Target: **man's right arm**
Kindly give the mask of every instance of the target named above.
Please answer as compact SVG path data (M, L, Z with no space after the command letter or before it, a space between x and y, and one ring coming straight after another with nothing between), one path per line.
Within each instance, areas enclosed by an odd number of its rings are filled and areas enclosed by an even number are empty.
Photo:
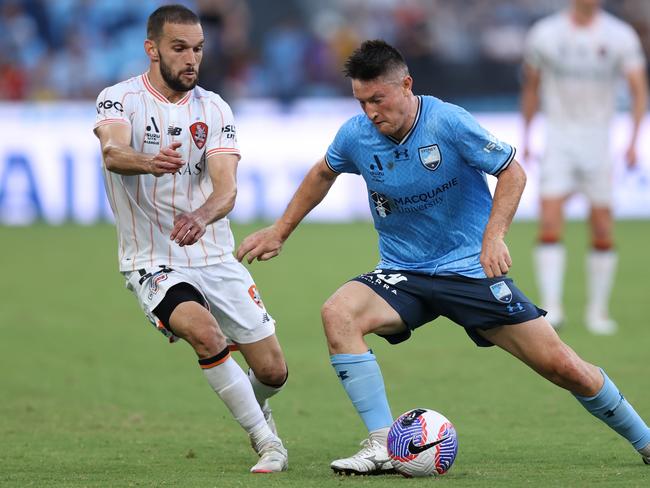
M284 242L307 214L323 200L339 174L331 170L323 158L312 167L303 180L291 200L282 216L271 226L251 234L243 240L237 251L237 258L240 262L246 257L249 264L256 259L260 261L268 260L278 255Z
M524 78L521 96L521 110L524 122L523 135L523 158L526 162L530 156L530 147L529 143L530 127L533 119L539 107L539 90L541 78L540 71L524 62Z
M130 146L132 134L130 125L114 123L96 127L95 132L100 141L101 149L105 167L112 172L124 175L151 174L155 176L160 176L164 174L177 172L184 164L181 158L181 154L175 150L181 145L180 141L173 143L169 146L162 148L158 154L149 154L137 152Z

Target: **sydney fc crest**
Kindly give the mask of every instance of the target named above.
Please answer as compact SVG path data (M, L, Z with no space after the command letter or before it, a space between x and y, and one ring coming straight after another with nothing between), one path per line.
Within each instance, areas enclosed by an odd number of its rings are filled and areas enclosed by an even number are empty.
M509 287L504 281L500 281L490 286L490 289L494 297L499 301L503 303L510 303L512 299L512 293Z
M434 144L427 146L418 148L419 157L422 164L425 168L431 171L435 171L440 166L442 159L438 144Z

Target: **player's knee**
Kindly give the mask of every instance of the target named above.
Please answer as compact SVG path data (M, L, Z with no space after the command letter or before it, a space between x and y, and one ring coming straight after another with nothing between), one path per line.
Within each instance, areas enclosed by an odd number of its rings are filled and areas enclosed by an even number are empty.
M330 299L321 307L321 317L326 334L331 331L332 332L336 330L349 319L349 315L341 305L334 300Z
M561 240L561 234L560 230L552 227L542 227L537 241L541 244L558 244Z
M551 359L547 367L548 377L554 383L572 392L585 395L595 394L598 390L598 385L595 384L593 375L591 375L587 364L581 359L569 348L564 348L555 353Z
M216 323L206 322L194 324L186 339L191 345L199 357L210 357L217 354L227 346L226 339L219 328Z
M276 361L253 370L256 378L263 384L273 387L280 387L285 385L288 376L288 372L285 361Z
M613 239L611 235L607 233L601 234L594 234L592 238L592 249L599 251L608 251L614 248L614 244Z

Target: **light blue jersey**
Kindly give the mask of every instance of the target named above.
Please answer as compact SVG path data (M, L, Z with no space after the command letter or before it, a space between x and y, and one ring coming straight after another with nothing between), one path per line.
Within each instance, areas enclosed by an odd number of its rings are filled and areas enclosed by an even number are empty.
M429 96L419 96L418 110L413 127L400 141L380 133L364 113L353 117L340 128L326 155L326 162L333 171L360 174L366 182L370 207L379 237L380 261L377 268L414 271L435 275L457 274L474 278L485 278L479 259L483 234L492 206L492 198L487 184L486 173L496 176L510 164L514 157L515 149L492 136L464 109Z

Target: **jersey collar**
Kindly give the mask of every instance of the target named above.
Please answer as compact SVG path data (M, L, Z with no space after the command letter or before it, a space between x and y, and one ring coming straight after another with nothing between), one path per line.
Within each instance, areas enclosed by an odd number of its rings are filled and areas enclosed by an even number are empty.
M186 95L177 102L172 104L164 95L154 88L149 79L148 72L141 75L141 77L144 85L147 90L154 98L163 103L175 105L183 105L187 104L189 100L191 95L191 91L188 91Z
M398 145L404 144L409 138L414 131L419 121L422 105L422 101L421 96L418 95L417 98L418 102L417 111L415 116L414 121L411 127L401 140L399 140L391 136L385 136L391 141Z

